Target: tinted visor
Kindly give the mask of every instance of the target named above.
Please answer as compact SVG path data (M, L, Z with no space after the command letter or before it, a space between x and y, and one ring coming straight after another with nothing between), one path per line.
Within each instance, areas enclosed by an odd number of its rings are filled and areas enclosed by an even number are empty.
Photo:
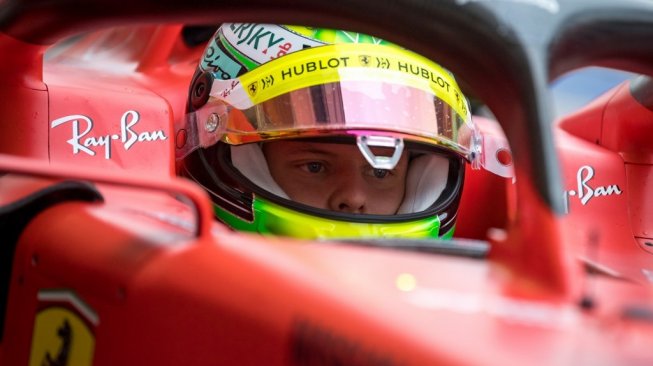
M396 133L416 136L449 147L465 157L470 150L472 132L469 125L445 103L434 95L412 87L375 81L342 81L337 83L324 84L290 92L262 103L240 113L229 120L224 138L226 142L236 144L257 139L252 135L258 135L261 140L296 135L320 135L335 130L356 130L387 131L391 134ZM244 116L253 128L248 131L249 125L244 130L238 120Z
M445 147L470 160L474 142L474 126L458 114L451 106L435 95L413 87L371 80L350 80L307 87L292 91L242 110L216 99L212 100L200 110L194 113L190 121L196 123L198 136L194 137L195 143L205 148L220 140L232 144L239 144L291 137L328 135L335 130L346 131L358 130L362 133L374 132L374 134L400 137L409 136L413 139ZM206 129L211 122L217 124L214 130Z
M228 80L213 80L210 97L206 104L186 117L185 126L188 137L186 145L178 151L178 157L198 147L208 147L220 140L232 144L239 144L295 136L315 136L327 134L334 130L376 131L376 134L393 136L406 135L425 142L446 147L471 161L478 143L466 101L450 74L436 64L404 50L372 45L342 45L318 47L288 55L260 66L236 79Z

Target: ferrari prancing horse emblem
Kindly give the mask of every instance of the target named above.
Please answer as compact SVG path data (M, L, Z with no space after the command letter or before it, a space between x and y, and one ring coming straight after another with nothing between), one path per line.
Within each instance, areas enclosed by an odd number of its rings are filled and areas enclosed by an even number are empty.
M29 366L83 366L92 365L95 346L95 337L93 330L100 318L72 292L59 290L54 291L48 290L41 290L39 294L40 305L41 309L36 314L30 354Z

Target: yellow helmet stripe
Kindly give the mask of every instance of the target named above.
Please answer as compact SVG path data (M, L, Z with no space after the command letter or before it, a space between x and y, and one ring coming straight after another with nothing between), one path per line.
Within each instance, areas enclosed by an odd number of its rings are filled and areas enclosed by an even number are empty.
M349 80L385 80L399 84L414 87L432 93L445 102L465 120L469 113L466 101L457 84L449 72L437 64L423 57L395 46L368 44L338 44L315 47L289 54L262 65L238 78L238 85L232 81L219 81L212 94L238 107L238 103L231 103L233 98L241 99L240 106L252 106L288 92L316 85ZM234 91L239 88L244 90Z

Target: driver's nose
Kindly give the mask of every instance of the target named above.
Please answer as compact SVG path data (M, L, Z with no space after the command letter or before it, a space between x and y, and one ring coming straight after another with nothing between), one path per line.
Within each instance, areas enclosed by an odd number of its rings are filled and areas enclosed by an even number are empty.
M367 189L365 181L360 175L354 174L347 174L339 177L329 198L328 204L330 209L337 212L363 214L367 211L366 203L367 197Z

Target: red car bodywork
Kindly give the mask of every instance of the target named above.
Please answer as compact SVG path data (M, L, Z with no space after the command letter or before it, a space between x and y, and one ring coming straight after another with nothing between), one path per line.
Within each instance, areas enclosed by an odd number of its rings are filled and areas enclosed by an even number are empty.
M2 253L5 286L0 365L282 364L320 365L535 364L650 364L653 360L653 302L649 276L653 276L653 196L646 184L651 181L652 112L631 96L627 82L555 126L556 148L561 155L566 216L554 215L517 171L517 182L477 170L468 170L455 236L478 241L455 241L458 250L469 245L471 255L452 256L339 243L306 242L233 232L213 219L210 202L199 186L175 177L175 122L183 117L189 83L204 45L189 46L181 39L182 24L106 29L48 46L38 45L6 33L0 34L0 97L2 101L0 129L0 201L3 233L8 240ZM494 122L478 117L478 122L487 134L502 134ZM478 243L489 243L489 253L478 249Z

